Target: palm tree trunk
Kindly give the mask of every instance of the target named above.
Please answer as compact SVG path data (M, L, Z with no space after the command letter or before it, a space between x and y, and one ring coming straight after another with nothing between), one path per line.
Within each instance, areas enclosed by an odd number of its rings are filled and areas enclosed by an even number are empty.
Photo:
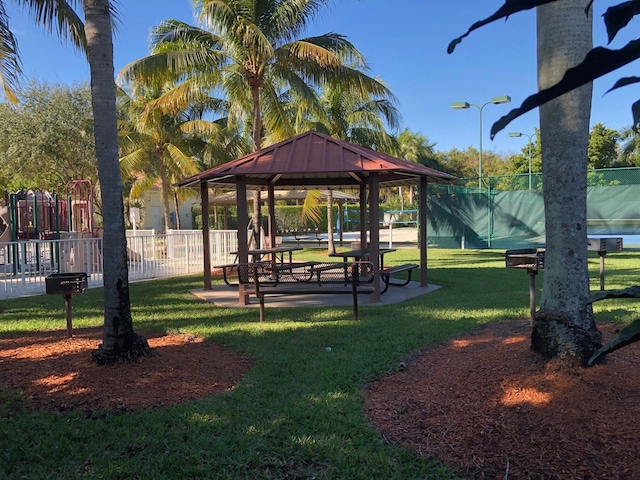
M179 209L180 207L177 193L174 189L173 195L176 215L176 226L177 230L181 230L180 210Z
M540 311L535 314L532 333L532 349L547 358L558 357L571 359L584 364L600 345L601 337L595 325L591 306L584 306L590 295L587 258L586 202L587 168L587 154L592 87L590 83L540 107L540 125L542 152L546 237L545 271ZM561 79L566 69L579 63L592 47L592 16L584 13L589 0L560 0L537 8L538 68L539 89L547 88Z
M328 228L327 226L328 236L328 254L335 253L335 246L333 236L333 209L332 211L333 197L332 190L329 189L327 199L327 222Z
M260 150L261 146L262 131L259 93L259 87L256 85L251 85L251 92L253 105L252 120L252 132L253 150L256 151ZM261 228L260 209L260 192L255 189L252 193L252 198L253 210L252 221L255 244L259 246L261 237L260 232Z
M161 157L159 160L159 171L161 183L161 193L164 213L165 227L165 235L172 227L170 213L169 190L169 182L166 168Z
M124 219L124 209L118 150L112 34L109 0L83 0L87 46L87 55L90 67L92 100L92 106L94 114L94 131L98 169L103 209L103 223L104 231L102 252L104 268L104 317L103 342L93 354L98 363L113 363L122 358L132 358L150 352L146 339L134 333L131 313L128 277L127 252Z

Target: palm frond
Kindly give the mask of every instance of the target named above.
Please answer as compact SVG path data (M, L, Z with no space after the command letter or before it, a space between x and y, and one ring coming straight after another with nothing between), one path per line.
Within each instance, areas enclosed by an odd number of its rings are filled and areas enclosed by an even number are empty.
M19 80L21 73L21 68L16 38L11 31L8 23L8 19L3 2L0 2L0 86L6 98L13 103L17 103L17 92L19 88Z
M303 220L308 219L314 222L319 223L322 217L322 209L320 205L322 198L320 191L316 190L309 190L306 195L303 203L301 215Z
M70 40L73 45L81 51L86 51L86 41L84 25L74 8L81 6L81 2L77 0L23 0L23 3L38 24L42 25L47 31L51 32L55 30L58 36L64 40ZM113 4L111 12L113 22L118 15Z
M151 176L143 176L143 177L136 179L133 183L131 187L129 195L131 199L138 199L142 197L144 193L154 188L158 180L158 176L153 177Z
M131 176L139 172L145 172L145 175L150 176L151 170L149 167L153 162L152 155L148 149L138 148L131 153L119 159L121 174L124 176Z

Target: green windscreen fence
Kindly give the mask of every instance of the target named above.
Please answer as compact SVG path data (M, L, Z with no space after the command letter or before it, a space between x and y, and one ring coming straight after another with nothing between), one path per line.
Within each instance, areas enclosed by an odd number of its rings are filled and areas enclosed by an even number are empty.
M503 249L535 247L545 245L545 223L542 190L542 178L540 174L491 177L484 178L484 188L479 190L477 179L464 179L461 185L429 185L429 221L428 225L429 245L433 247L454 248L490 248ZM623 168L592 171L588 173L587 204L587 226L589 235L613 235L626 237L625 245L630 247L635 244L640 248L640 168Z

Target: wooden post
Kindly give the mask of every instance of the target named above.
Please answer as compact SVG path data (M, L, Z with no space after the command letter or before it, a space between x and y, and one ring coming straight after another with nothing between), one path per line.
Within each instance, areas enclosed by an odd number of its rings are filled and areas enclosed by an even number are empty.
M423 176L420 179L419 206L419 236L420 258L420 287L428 287L427 253L427 240L427 177Z
M200 184L201 196L202 223L203 245L204 281L203 290L212 290L211 273L211 253L210 248L209 215L209 201L207 180L203 180Z

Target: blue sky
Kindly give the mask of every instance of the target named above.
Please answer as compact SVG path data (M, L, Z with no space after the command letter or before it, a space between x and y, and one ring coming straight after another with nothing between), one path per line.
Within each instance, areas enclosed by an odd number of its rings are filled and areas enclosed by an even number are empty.
M307 33L309 35L331 32L343 34L361 51L369 63L370 73L385 80L398 98L404 126L422 133L435 143L438 150L477 148L479 141L479 115L477 109L454 110L449 107L452 101L465 101L480 105L495 96L510 95L513 103L506 105L487 105L483 110L483 149L503 154L517 153L526 143L526 137L510 138L508 132L517 130L531 135L538 124L538 111L533 111L516 120L493 140L489 140L489 130L492 123L536 91L535 14L529 11L485 27L465 39L450 56L446 51L448 43L461 34L474 22L491 14L503 4L503 0L451 0L443 1L421 0L338 0L332 8L322 11ZM49 82L71 84L89 80L89 72L84 57L63 44L54 36L33 27L31 19L8 3L11 30L17 35L25 75ZM162 20L173 18L193 23L193 11L190 0L120 0L121 22L114 44L116 72L126 64L148 54L148 31ZM602 122L610 128L621 129L631 125L630 104L638 98L638 87L628 87L603 96L619 76L635 74L629 67L595 82L591 123ZM602 12L617 1L595 2L594 45L604 45L606 40L601 18ZM612 47L619 48L630 39L629 35L613 42Z

